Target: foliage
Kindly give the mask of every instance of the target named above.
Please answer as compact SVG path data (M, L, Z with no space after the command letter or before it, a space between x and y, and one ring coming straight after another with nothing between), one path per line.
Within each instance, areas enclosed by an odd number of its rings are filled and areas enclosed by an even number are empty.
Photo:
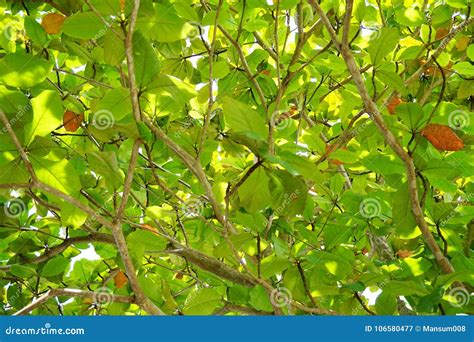
M473 102L474 50L469 0L367 0L355 0L349 17L344 0L304 1L141 0L136 18L133 0L0 1L0 110L5 114L0 133L0 279L3 314L11 315L51 289L83 289L84 296L57 296L33 308L32 314L139 314L143 312L192 315L225 314L441 314L472 313L474 302L468 303L473 280L474 182L472 107ZM354 72L331 38L318 10L320 5L340 40L346 40L363 78L362 84L354 84ZM410 159L400 159L367 103L374 100L382 118ZM416 173L416 204L409 176L411 159ZM455 271L447 271L439 262L445 259ZM365 87L371 99L362 97L359 87ZM429 228L422 235L421 222Z

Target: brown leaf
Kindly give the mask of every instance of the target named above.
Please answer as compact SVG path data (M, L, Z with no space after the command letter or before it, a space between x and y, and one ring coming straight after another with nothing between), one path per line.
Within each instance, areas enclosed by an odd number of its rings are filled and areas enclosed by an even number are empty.
M390 101L387 105L388 112L393 115L394 113L395 115L395 110L398 105L404 102L402 99L397 96L393 96Z
M405 258L410 257L412 254L412 252L408 250L400 250L396 252L397 257L402 258L402 259Z
M331 163L335 165L342 165L345 163L341 161L336 159L331 159L330 160L329 155L336 150L335 145L332 145L328 144L327 146L326 144L326 152L328 152L328 159L330 162ZM348 149L346 148L348 147L344 146L339 149L346 150Z
M127 276L121 271L119 271L114 277L114 281L115 285L118 289L122 288L126 283L127 285L128 280Z
M48 34L56 34L60 32L66 17L60 14L56 13L49 13L42 18L41 26L42 24L42 26Z
M84 114L77 114L71 111L67 111L64 113L63 120L63 124L66 131L71 132L76 132L84 118Z
M435 40L440 40L444 38L448 35L449 31L449 29L445 27L444 27L437 29L436 32Z
M439 150L452 151L456 151L460 150L464 147L464 143L449 126L438 124L430 124L421 129L421 135L427 139L433 146Z

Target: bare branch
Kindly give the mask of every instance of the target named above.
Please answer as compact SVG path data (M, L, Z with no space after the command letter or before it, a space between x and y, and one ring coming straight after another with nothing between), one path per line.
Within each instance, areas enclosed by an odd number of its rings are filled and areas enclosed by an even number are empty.
M348 40L350 28L350 23L352 15L353 5L353 0L346 0L346 12L344 18L343 30L342 39L342 44L347 46L349 42L349 38Z

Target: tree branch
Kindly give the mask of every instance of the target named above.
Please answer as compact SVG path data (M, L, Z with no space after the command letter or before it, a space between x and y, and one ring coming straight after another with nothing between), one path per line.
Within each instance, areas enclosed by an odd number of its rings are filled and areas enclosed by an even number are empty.
M446 48L449 43L456 35L459 32L470 25L474 21L474 17L469 17L463 22L449 32L442 41L438 47L430 56L423 65L420 66L418 70L414 73L405 81L405 85L408 85L414 81L419 78L426 68L426 66L435 61L439 56Z
M136 303L147 312L154 315L164 315L164 312L157 307L144 293L139 284L135 269L129 253L126 241L122 231L122 223L123 213L125 209L130 192L137 161L137 158L141 142L138 138L134 143L125 182L122 199L113 222L112 230L117 247L124 263L126 273L130 282L130 285L136 296ZM133 5L132 12L130 16L128 31L125 41L125 48L129 78L129 87L131 95L132 106L135 120L138 125L141 121L141 113L135 71L133 52L133 35L140 4L140 0L134 0Z
M388 128L377 106L371 98L365 86L363 78L348 46L341 45L333 28L327 17L316 0L308 0L314 8L315 8L329 33L334 44L338 49L343 57L357 87L364 104L366 110L384 137L385 141L404 163L407 171L407 177L413 214L414 214L416 221L426 243L432 252L440 269L445 273L453 273L454 269L449 261L443 254L436 242L425 220L422 208L420 206L419 198L416 181L416 173L414 163L410 155L405 151L400 143Z
M65 289L52 289L43 295L38 298L28 305L13 314L13 316L19 316L26 315L32 311L48 301L49 299L60 296L75 297L79 298L94 299L98 298L101 292L87 291L75 289L63 288ZM113 302L124 303L134 303L134 297L130 296L116 295L107 293L107 301Z

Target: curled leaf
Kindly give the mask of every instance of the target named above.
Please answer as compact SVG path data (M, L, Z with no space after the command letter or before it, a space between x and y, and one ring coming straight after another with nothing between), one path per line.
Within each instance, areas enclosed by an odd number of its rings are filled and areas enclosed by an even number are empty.
M449 126L438 124L430 124L421 129L421 135L427 139L433 146L439 150L452 151L456 151L460 150L464 147L464 143Z

